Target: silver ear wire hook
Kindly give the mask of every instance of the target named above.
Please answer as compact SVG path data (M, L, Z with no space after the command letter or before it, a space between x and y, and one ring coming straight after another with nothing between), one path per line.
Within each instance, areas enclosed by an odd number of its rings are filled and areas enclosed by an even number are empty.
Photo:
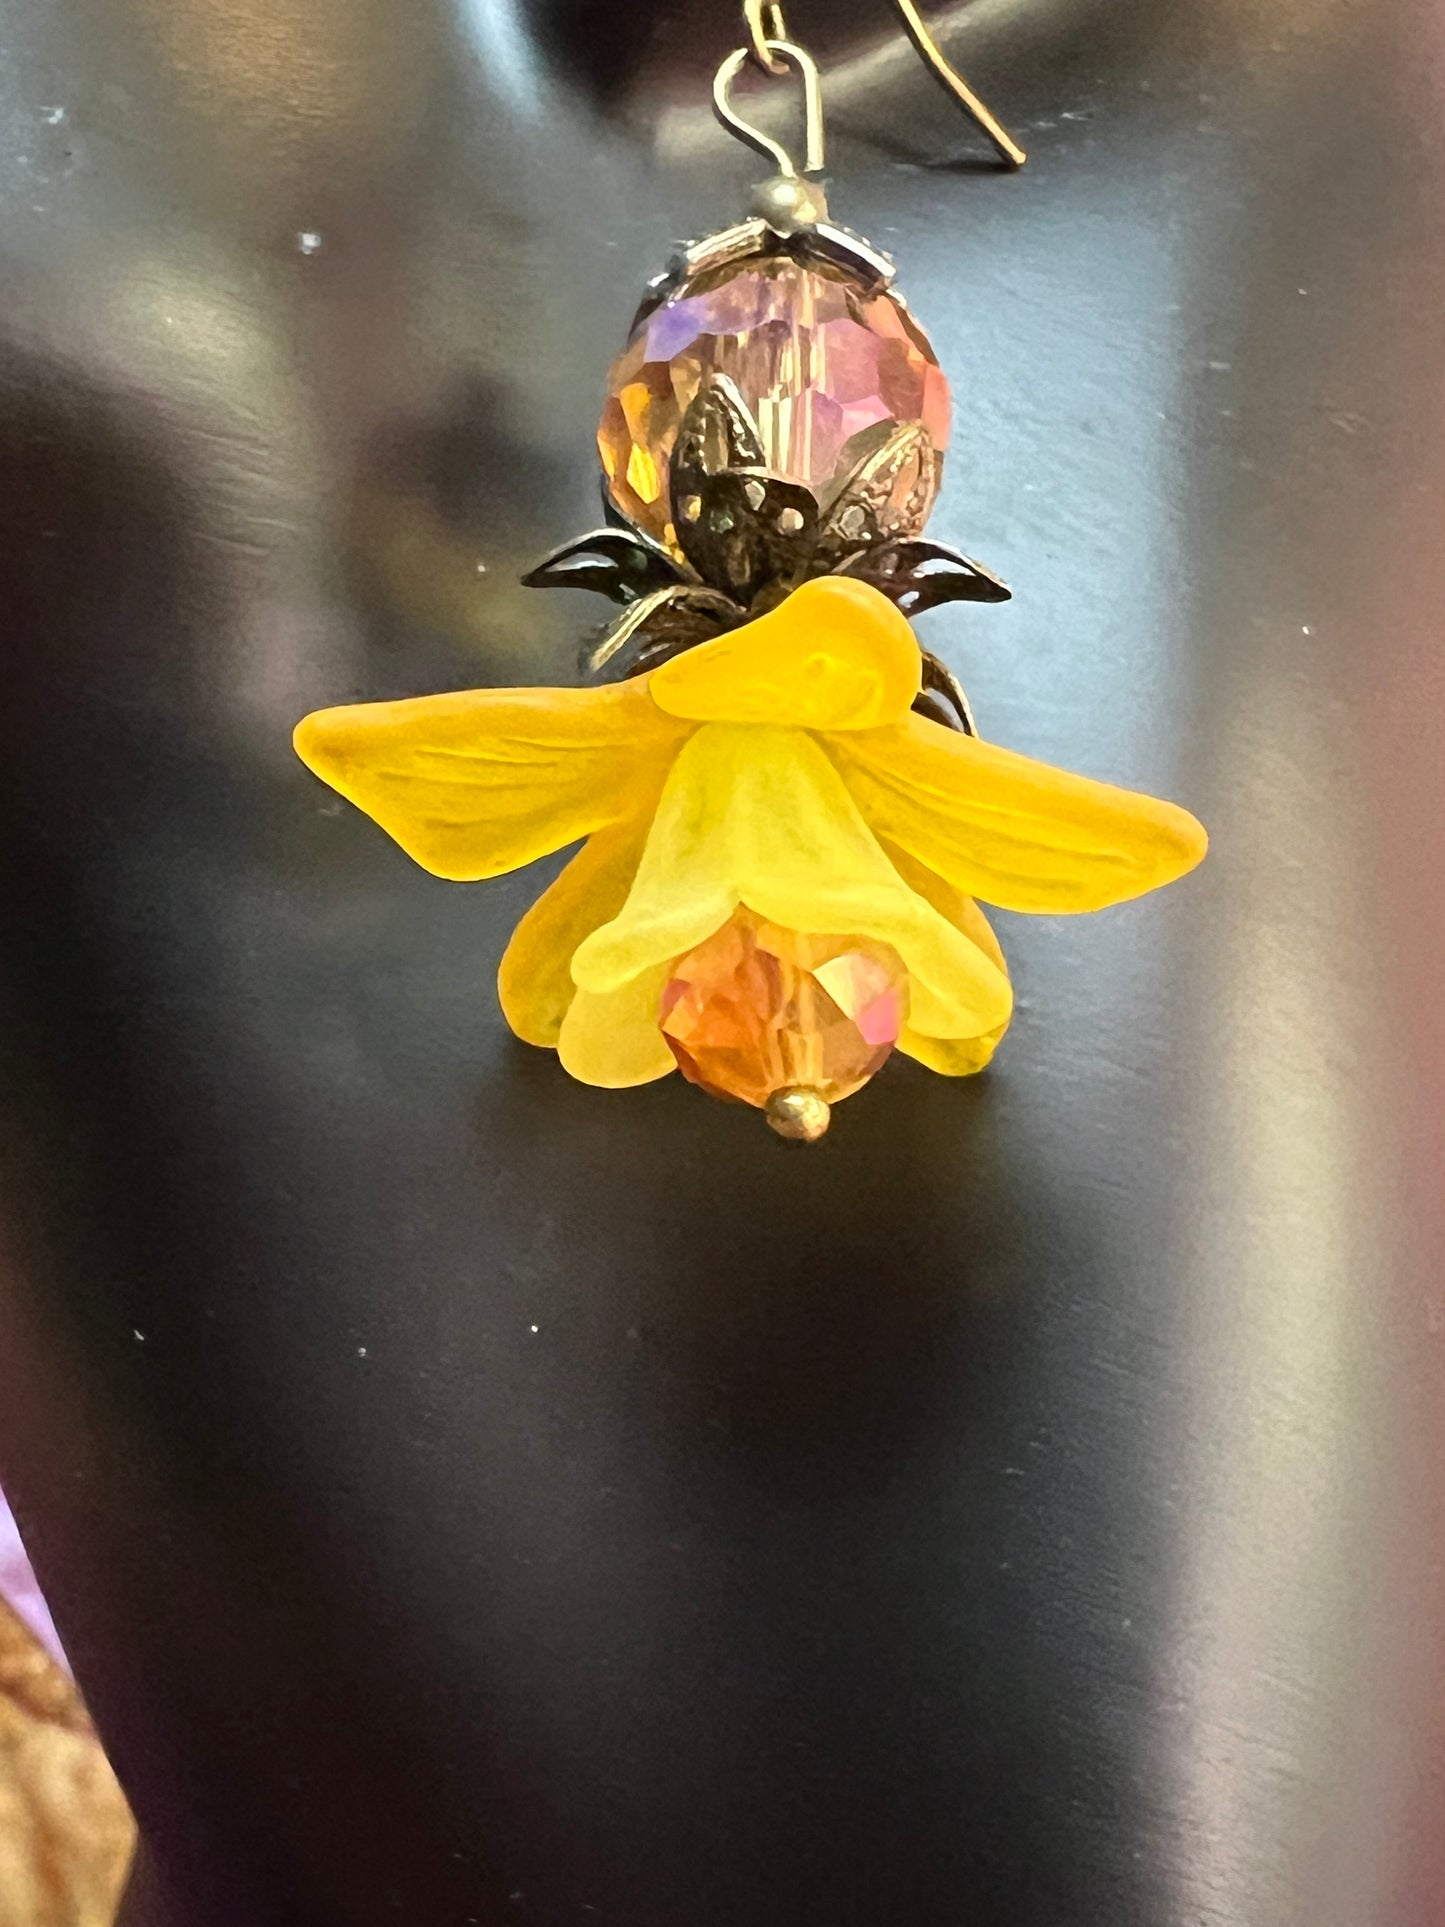
M750 42L725 60L714 81L714 102L719 119L742 140L775 161L783 174L796 178L798 171L783 148L738 116L729 101L732 83L750 58L768 74L780 78L791 63L803 73L807 119L808 172L821 172L823 149L821 83L815 61L788 37L781 0L742 0ZM934 77L988 138L1001 160L1012 169L1024 166L1026 151L1017 143L947 59L912 0L894 0L908 36Z
M817 64L805 50L784 39L767 39L760 41L761 55L751 46L738 47L719 67L713 85L714 108L720 121L749 146L774 161L781 175L795 180L801 172L815 174L823 171L825 154L821 80ZM798 70L803 78L805 113L805 161L800 171L785 148L741 117L731 104L731 86L749 58L761 58L763 53L779 63L768 72L786 73L790 65Z

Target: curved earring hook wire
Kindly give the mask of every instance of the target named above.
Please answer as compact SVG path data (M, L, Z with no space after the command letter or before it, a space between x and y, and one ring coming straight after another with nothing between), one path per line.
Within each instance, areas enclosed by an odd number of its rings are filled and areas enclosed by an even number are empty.
M785 73L790 65L802 75L805 112L805 162L800 171L785 148L739 115L731 102L731 87L745 63L756 55L752 46L740 47L721 64L714 79L713 98L717 116L728 129L756 151L773 160L782 174L794 180L803 172L814 174L823 171L825 151L821 77L816 62L805 50L785 39L765 39L760 43L765 53L779 62L776 68L768 67L769 72Z
M944 55L912 0L894 0L906 30L917 51L937 80L989 139L1001 159L1012 168L1023 167L1027 157L1026 152L1009 134Z
M744 140L776 160L781 156L778 146L738 119L725 99L732 80L749 56L767 73L777 78L787 72L787 63L777 55L785 47L802 62L813 63L790 39L787 31L782 0L743 0L743 11L749 34L749 45L725 62L713 89L720 119ZM1002 161L1012 169L1024 166L1026 151L1010 135L944 54L912 0L893 0L911 42L938 82L987 137ZM807 69L804 65L805 91L810 84ZM823 151L820 125L817 152ZM796 173L790 165L783 165L783 172ZM815 65L812 84L817 87ZM807 171L816 171L810 160Z

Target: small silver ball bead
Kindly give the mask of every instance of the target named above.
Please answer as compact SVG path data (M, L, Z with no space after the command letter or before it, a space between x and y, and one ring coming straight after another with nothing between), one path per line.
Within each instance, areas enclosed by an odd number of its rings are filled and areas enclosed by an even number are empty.
M787 235L828 220L826 196L821 184L781 173L759 185L754 192L751 211L764 219L780 234Z

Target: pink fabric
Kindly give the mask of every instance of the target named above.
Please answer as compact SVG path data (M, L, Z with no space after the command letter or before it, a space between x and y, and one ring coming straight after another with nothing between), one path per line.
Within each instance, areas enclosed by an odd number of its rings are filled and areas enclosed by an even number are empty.
M60 1663L65 1664L65 1657L53 1622L20 1539L18 1527L0 1491L0 1594L20 1616Z

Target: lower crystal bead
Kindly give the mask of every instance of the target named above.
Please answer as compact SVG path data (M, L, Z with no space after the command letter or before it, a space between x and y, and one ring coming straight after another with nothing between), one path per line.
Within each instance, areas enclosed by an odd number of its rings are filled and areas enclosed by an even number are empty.
M902 961L890 946L857 936L816 936L783 929L742 908L711 938L678 961L664 993L660 1014L661 1030L684 1076L714 1095L766 1109L778 1095L798 1090L813 1094L827 1106L855 1092L881 1068L896 1043L906 1017L908 979Z

